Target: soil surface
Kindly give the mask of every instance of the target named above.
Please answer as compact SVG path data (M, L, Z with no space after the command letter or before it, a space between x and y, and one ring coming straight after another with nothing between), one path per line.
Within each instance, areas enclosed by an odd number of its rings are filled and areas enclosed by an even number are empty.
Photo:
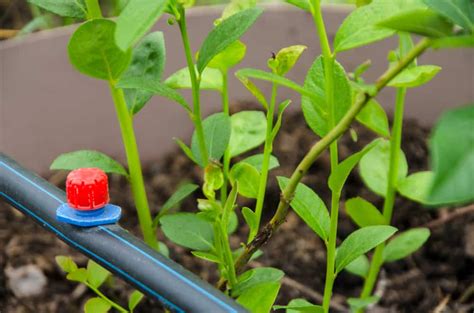
M420 250L406 259L385 265L376 289L382 300L369 312L474 312L474 213L466 214L452 218L448 210L430 210L399 197L395 205L393 225L402 230L418 226L430 226L432 234L426 245ZM71 255L82 266L88 260L70 248L17 211L0 202L0 313L47 312L80 312L85 300L94 295L84 287L66 280L54 261L55 255ZM250 266L272 266L282 269L286 274L277 302L283 304L296 297L302 297L319 304L324 283L325 263L325 250L321 241L295 214L290 213L286 222L263 249L264 255ZM272 172L265 209L266 219L270 218L279 198L279 192L274 176L290 174L316 137L307 127L301 114L295 113L286 116L275 146L274 153L279 159L282 166ZM163 159L146 165L144 170L151 206L155 213L181 182L188 181L200 183L201 171L189 161L179 150ZM428 130L411 121L406 121L403 139L403 147L410 165L410 172L427 169L427 144ZM30 297L15 296L10 285L11 272L24 265L32 265L46 276L47 283L38 296ZM124 208L125 213L121 225L139 235L132 199L126 181L113 174L110 178L111 200ZM217 278L215 266L195 258L186 250L164 240L170 247L171 257L206 280L214 284ZM323 154L304 179L304 183L312 187L328 204L330 195L326 185L329 169L329 156ZM359 295L362 280L348 273L342 273L336 280L334 302L338 308L346 308L346 297ZM372 133L357 125L358 141L354 142L348 135L340 139L340 158L344 158L360 149L375 137ZM383 200L367 190L356 173L349 177L342 200L359 195L381 207ZM126 298L132 289L118 279L102 288L104 292L126 306ZM341 208L339 234L341 240L356 228ZM146 300L140 304L136 312L163 312L159 304ZM247 237L247 229L243 227L231 238L234 248ZM55 173L48 179L55 184L64 187L65 173ZM196 211L196 198L190 198L183 203L181 210ZM252 202L241 198L238 204L252 206ZM334 308L333 312L347 311Z

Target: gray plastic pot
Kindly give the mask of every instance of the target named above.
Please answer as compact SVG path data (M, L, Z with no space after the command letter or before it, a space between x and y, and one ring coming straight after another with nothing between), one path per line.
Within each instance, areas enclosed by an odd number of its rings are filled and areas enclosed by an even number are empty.
M66 46L75 26L36 33L24 38L0 42L0 151L10 155L28 168L41 173L46 173L51 162L58 154L81 149L96 149L121 160L125 158L113 105L105 82L84 76L73 69L68 60ZM248 45L247 56L240 67L252 67L265 69L267 59L282 47L295 44L304 44L309 47L295 68L290 72L289 77L300 83L304 81L305 74L315 57L320 54L318 42L310 15L285 5L267 5L265 12L255 25L242 39ZM414 117L424 124L432 124L444 109L466 104L474 99L473 82L474 54L472 50L446 50L441 52L431 51L418 61L422 64L436 64L443 67L441 73L426 86L409 91L406 111L407 117ZM188 140L193 129L186 113L177 105L156 96L137 116L135 124L141 155L144 162L155 160L176 147L172 137ZM386 57L388 50L396 47L396 40L387 40L376 44L341 54L337 57L349 72L368 58L372 60L373 66L366 76L374 80L387 66ZM204 7L190 10L188 25L193 48L195 52L221 12L221 7ZM164 32L167 48L167 59L166 76L186 65L177 26L169 26L164 17L154 28ZM348 6L326 6L325 17L329 34L333 37L339 24L352 8ZM252 97L235 77L230 82L231 103L238 101L252 101ZM202 104L205 115L220 108L219 95L205 90L202 94ZM299 95L280 87L279 96L281 100L289 98L293 100L292 109L299 109ZM388 111L392 110L394 99L393 90L386 90L378 98ZM265 92L270 92L269 83L261 85Z

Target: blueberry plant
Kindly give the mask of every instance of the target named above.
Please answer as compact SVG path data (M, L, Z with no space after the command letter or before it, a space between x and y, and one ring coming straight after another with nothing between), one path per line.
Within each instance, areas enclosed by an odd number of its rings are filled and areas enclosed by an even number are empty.
M401 196L431 207L472 202L474 198L471 188L474 159L472 124L474 120L474 105L467 106L445 114L435 129L430 142L433 170L408 174L409 168L401 147L406 94L413 88L426 84L442 69L438 65L418 65L418 58L427 50L474 46L474 6L471 0L357 0L357 7L340 25L333 42L329 40L319 0L286 0L290 4L311 14L315 27L315 41L319 42L322 54L315 57L302 85L285 77L307 48L303 45L284 46L267 61L267 71L248 68L233 70L245 57L247 47L241 39L264 11L252 0L234 0L226 7L197 51L191 49L186 20L187 9L193 5L193 0L130 0L120 8L117 19L104 18L98 0L30 0L36 5L61 16L84 19L71 38L67 49L71 63L81 73L105 81L109 87L121 130L128 170L108 156L96 151L76 151L59 156L50 168L70 170L80 167L98 167L107 172L126 176L130 183L142 233L147 244L165 254L167 247L157 241L156 232L161 230L170 241L190 249L194 256L217 264L220 279L216 286L252 312L268 312L272 309L285 309L289 312L329 312L334 281L341 271L348 271L365 279L360 297L347 299L352 312L360 312L380 299L372 293L383 263L397 261L418 250L431 235L427 228L415 228L399 233L391 224L396 196ZM175 140L186 156L202 169L203 185L186 184L181 186L153 217L148 203L133 124L134 118L153 96L164 97L180 105L195 127L189 146L182 140ZM285 306L274 306L284 273L279 269L267 267L246 270L247 262L263 253L260 249L284 222L291 207L326 245L327 261L323 301L315 305L303 299L295 299ZM281 192L280 201L274 215L266 225L261 223L270 171L280 164L272 153L273 145L283 121L283 114L292 101L277 102L278 88L289 88L301 95L301 110L309 127L319 138L309 149L290 177L277 177ZM398 38L398 46L388 53L388 68L373 84L362 77L370 67L369 60L348 73L336 59L339 55L390 37ZM99 295L88 302L90 312L104 312L113 307L120 311L132 311L143 296L137 292L132 294L128 310L101 294L98 288L109 274L90 261L86 269L77 267L69 257L59 257L58 262L71 279L85 284ZM162 78L166 56L164 36L161 32L148 32L163 14L168 14L168 25L179 28L185 57L185 66L166 79ZM331 170L327 183L332 200L327 204L308 186L300 182L321 154L329 149ZM344 160L339 159L338 140L356 121L380 137ZM234 73L263 109L230 114L228 86ZM361 197L343 199L343 189L348 177L357 166L366 187L385 200L381 209ZM223 110L204 118L199 94L205 89L220 93ZM338 245L338 217L341 203L358 228ZM393 121L390 126L386 113L375 97L385 88L394 88L396 92ZM248 239L239 247L232 247L228 238L239 226L238 208L249 230ZM196 213L174 212L180 202L199 188L203 197L198 200ZM255 200L255 207L238 207L238 195ZM255 85L256 80L271 84L271 94L267 96ZM180 89L192 89L192 103L180 94ZM264 145L262 154L249 153Z

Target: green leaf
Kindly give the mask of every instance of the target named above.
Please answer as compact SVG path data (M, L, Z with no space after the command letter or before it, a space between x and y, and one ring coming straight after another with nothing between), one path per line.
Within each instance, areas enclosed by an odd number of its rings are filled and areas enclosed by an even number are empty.
M284 0L289 4L295 6L305 11L310 12L311 10L310 4L309 4L308 0Z
M346 18L337 31L334 42L334 46L335 52L339 52L363 46L386 38L392 36L395 32L394 30L378 27L377 28L377 23L388 17L395 12L400 10L395 1L378 0L380 1L374 1L369 5L363 6L355 10Z
M271 137L272 141L275 139L281 127L283 115L285 111L291 103L291 100L284 100L278 107L278 113L277 120L272 130Z
M221 188L224 182L224 178L223 173L221 167L211 162L206 167L204 173L204 182L202 190L205 196L209 199L215 200L215 191Z
M250 233L254 233L257 228L259 227L258 222L258 218L256 215L256 213L249 208L247 207L243 207L242 210L242 214L244 218L245 221L249 227L249 231Z
M107 270L92 260L89 260L87 264L87 279L90 285L94 288L99 288L105 281L108 278L110 274Z
M69 17L81 19L85 19L87 14L86 6L83 0L28 0L28 3L32 4L38 7L63 17Z
M278 282L267 282L265 283L258 284L246 290L237 298L237 302L253 313L267 313L271 311L272 306L275 301L279 291L281 284Z
M360 310L364 309L370 305L374 304L378 302L380 298L377 296L370 296L372 297L358 298L348 298L347 303L348 301L349 307L350 305L351 312L357 312Z
M158 79L148 79L142 76L135 77L127 77L122 79L115 85L119 88L130 89L136 89L145 91L149 92L153 94L159 95L168 99L174 101L180 105L190 114L191 110L187 102L183 97L183 96L173 89L160 82Z
M62 154L55 159L52 163L50 167L51 170L74 170L80 168L89 168L94 167L102 169L105 173L112 173L119 174L124 176L128 176L127 172L122 165L108 156L100 152L91 150L80 150L73 152Z
M409 175L398 183L397 188L399 193L403 196L414 201L426 204L429 204L428 199L429 193L434 177L434 173L430 171L424 171Z
M347 213L351 218L359 227L363 227L377 225L381 225L385 224L385 219L380 211L372 204L366 200L360 197L355 197L357 198L352 198L346 201L345 206Z
M473 129L474 121L474 105L470 105L465 107L454 109L444 114L436 126L431 136L430 145L430 151L432 167L435 174L429 197L429 203L442 204L465 203L474 201L474 193L472 187L474 184L474 162L474 133Z
M238 71L235 75L241 82L252 94L265 109L268 109L268 104L265 98L265 96L259 88L251 81L246 77L242 76L238 76Z
M361 228L353 232L344 240L338 249L336 257L336 273L338 273L353 261L385 241L394 234L397 230L395 227L383 225L379 225L377 226L370 226Z
M78 269L71 272L65 278L71 281L74 281L84 283L88 282L87 281L87 275L88 277L87 270L84 268L78 268Z
M374 99L371 99L362 109L356 117L357 121L363 125L377 134L383 137L389 137L390 133L388 119L385 111L381 105Z
M190 249L201 251L210 251L213 247L214 237L212 224L208 221L193 213L176 213L178 214L167 215L163 216L160 220L162 230L168 239L177 244Z
M156 228L158 224L161 217L169 212L173 208L177 206L181 202L195 192L199 187L198 185L189 183L178 186L178 188L162 206L159 213L153 222L153 226Z
M229 4L227 5L223 11L221 18L219 21L219 23L223 20L237 13L255 6L257 2L256 0L231 0Z
M257 155L250 156L241 161L242 162L249 164L256 168L259 172L261 172L263 160L263 154L255 154ZM269 170L271 170L280 166L278 159L275 156L271 155L270 157L269 166Z
M77 28L70 40L68 46L68 53L71 64L80 72L84 74L95 78L107 80L116 80L127 68L131 59L131 50L123 51L116 46L113 35L115 31L116 25L114 21L103 19L95 19L86 22Z
M377 194L384 197L386 194L388 182L388 175L390 159L390 142L387 140L379 139L375 147L361 158L359 165L359 172L363 181L368 188ZM398 180L399 181L403 179L407 176L408 167L405 155L401 149L399 153Z
M402 259L413 253L419 249L428 239L430 235L429 229L425 228L415 228L404 232L398 235L388 242L384 250L383 254L383 258L385 262L391 262Z
M85 303L84 308L84 312L87 313L104 313L109 312L110 308L111 310L111 305L103 299L98 297L93 297L95 298L91 298Z
M78 269L78 268L76 264L71 257L65 256L56 256L55 258L56 262L61 269L67 273L73 272L74 271Z
M324 313L324 310L322 306L316 305L315 305L304 299L299 298L291 300L286 306L274 305L273 310L286 309L286 313L299 313L303 312L312 313Z
M268 64L273 73L283 76L292 69L304 51L307 47L303 45L295 45L293 46L285 47L278 52L275 57L270 59L268 62Z
M366 278L369 272L370 267L370 263L367 257L363 254L348 264L344 269L345 270L355 275L359 276L363 278Z
M432 40L432 44L431 47L435 49L446 48L457 48L470 47L474 47L474 34L470 35L467 35L455 36L439 38L434 40Z
M242 111L231 115L231 134L229 144L230 156L234 157L257 147L261 145L265 141L267 124L266 118L264 113L260 111Z
M252 166L246 163L239 162L233 166L230 172L229 177L232 184L238 183L238 193L245 197L250 198L256 199L258 195L259 184L260 180L260 173Z
M323 57L319 56L314 62L307 74L304 85L305 89L310 91L313 95L312 99L305 96L302 97L302 108L306 122L311 129L317 134L322 137L328 133L330 129L330 125L329 116L331 109L328 105L326 99L324 66ZM333 71L334 79L334 90L338 91L334 95L334 122L338 123L349 109L352 103L352 90L343 67L336 61L334 61Z
M289 88L303 95L313 98L314 96L312 90L308 90L296 83L286 78L273 73L271 73L260 70L248 68L244 68L237 71L235 74L237 78L242 81L248 80L250 78L267 81Z
M238 281L232 290L232 297L237 297L241 295L248 290L259 284L273 282L279 282L283 278L284 272L278 269L270 267L262 267L260 268L250 269L242 274L238 277Z
M165 0L156 0L152 1L146 0L130 0L117 19L117 28L115 34L115 40L119 48L125 51L128 49L140 39L156 22L163 13L167 3Z
M366 146L360 151L350 156L336 166L334 170L332 171L328 180L328 185L331 190L335 193L340 194L347 179L353 168L359 163L361 159L373 149L377 144L379 140L376 139L372 142Z
M188 158L197 164L197 162L193 155L191 150L184 142L177 138L174 138L175 141Z
M420 86L432 80L437 74L441 69L441 67L432 65L422 65L420 66L412 67L404 70L388 83L389 86L396 87L400 87L411 88Z
M207 65L208 67L217 69L224 73L241 62L245 56L246 52L246 45L241 42L242 41L237 40L231 44L221 52L213 57L211 61Z
M474 28L474 6L471 0L448 0L450 1L442 0L424 0L425 3L432 9L452 22L462 27L469 32L473 32Z
M197 251L192 251L191 253L195 256L199 258L213 263L217 263L218 264L222 262L215 254L211 252Z
M397 31L408 32L430 37L441 37L449 35L452 33L452 25L435 12L426 7L422 7L420 8L415 8L411 10L407 10L399 14L393 15L379 22L378 25L384 27L396 30Z
M228 146L231 135L231 118L222 112L208 116L203 122L203 130L208 157L212 160L219 160L223 155ZM201 167L204 165L204 160L202 160L201 153L199 147L198 138L196 132L194 132L192 138L191 149L195 159Z
M261 14L263 10L259 8L251 8L235 14L224 20L211 31L202 44L197 62L197 68L199 73L202 73L204 69L214 57L223 51L242 36L254 23Z
M216 90L222 92L223 87L223 83L222 74L219 70L211 68L207 68L201 73L200 88L202 90ZM175 89L192 89L192 84L190 76L189 69L186 67L179 70L166 79L164 83L169 87Z
M166 54L164 38L162 32L153 32L144 37L137 46L133 50L131 63L127 71L122 75L122 79L132 77L142 77L145 79L161 79L165 64L166 58ZM124 91L126 102L130 112L134 114L138 113L145 105L149 101L153 94L152 92L142 90L126 89Z
M293 199L290 204L293 209L300 217L319 237L325 241L328 240L330 225L330 219L328 211L324 203L321 199L312 189L301 183L297 185ZM284 177L277 177L281 190L284 190L289 183L289 179Z
M138 305L144 297L144 294L136 290L130 294L128 301L128 307L131 313L132 312L135 311L134 310Z

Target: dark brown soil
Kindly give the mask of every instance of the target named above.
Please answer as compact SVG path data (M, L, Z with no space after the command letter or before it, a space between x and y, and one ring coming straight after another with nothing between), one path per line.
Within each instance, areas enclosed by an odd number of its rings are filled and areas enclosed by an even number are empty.
M466 291L474 284L474 257L468 255L466 246L473 245L474 214L467 214L446 223L438 223L432 229L432 235L427 244L419 251L405 260L389 264L384 267L377 289L378 294L382 295L382 301L370 312L432 312L446 299L448 304L440 312L474 312L474 294ZM0 202L0 313L39 312L80 312L83 304L92 293L66 280L54 262L55 255L72 255L78 263L85 264L86 258L77 253L18 212ZM265 254L257 261L266 266L274 266L285 271L286 277L277 302L285 305L291 298L303 297L315 303L323 288L325 268L325 251L322 243L310 229L294 214L290 213L285 224L263 249ZM176 186L184 180L199 182L202 173L181 154L177 152L144 167L151 206L155 211L172 193ZM275 152L282 165L272 175L289 175L313 141L317 139L307 127L301 114L288 114L275 146ZM16 267L28 264L34 264L44 271L49 283L40 297L17 299L8 287L5 271L8 267ZM427 154L426 139L429 131L410 120L405 125L403 147L410 165L410 172L427 169ZM396 201L394 223L400 230L424 225L447 214L446 210L434 211L400 198ZM111 199L126 210L121 224L138 234L136 219L129 190L125 181L118 176L110 176ZM217 279L215 266L193 258L188 251L167 242L171 250L171 257L213 284ZM328 203L329 194L326 184L329 167L328 155L322 155L303 182L312 187ZM362 283L361 279L343 272L336 281L334 301L344 306L346 297L355 296L359 293ZM358 150L375 137L370 132L357 125L359 141L354 143L348 135L340 139L340 157L344 158ZM382 199L365 189L356 173L349 178L342 199L360 195L381 207ZM105 292L125 305L125 298L131 289L117 279L114 284L104 288ZM271 216L279 198L279 189L272 177L267 196L266 219ZM340 239L346 236L355 228L341 209L339 233ZM161 312L159 305L148 301L140 304L138 312ZM245 238L247 229L241 228L232 241L235 247ZM182 210L196 211L195 199L185 200ZM51 176L49 180L62 186L65 177L63 173ZM240 205L253 204L241 198Z

